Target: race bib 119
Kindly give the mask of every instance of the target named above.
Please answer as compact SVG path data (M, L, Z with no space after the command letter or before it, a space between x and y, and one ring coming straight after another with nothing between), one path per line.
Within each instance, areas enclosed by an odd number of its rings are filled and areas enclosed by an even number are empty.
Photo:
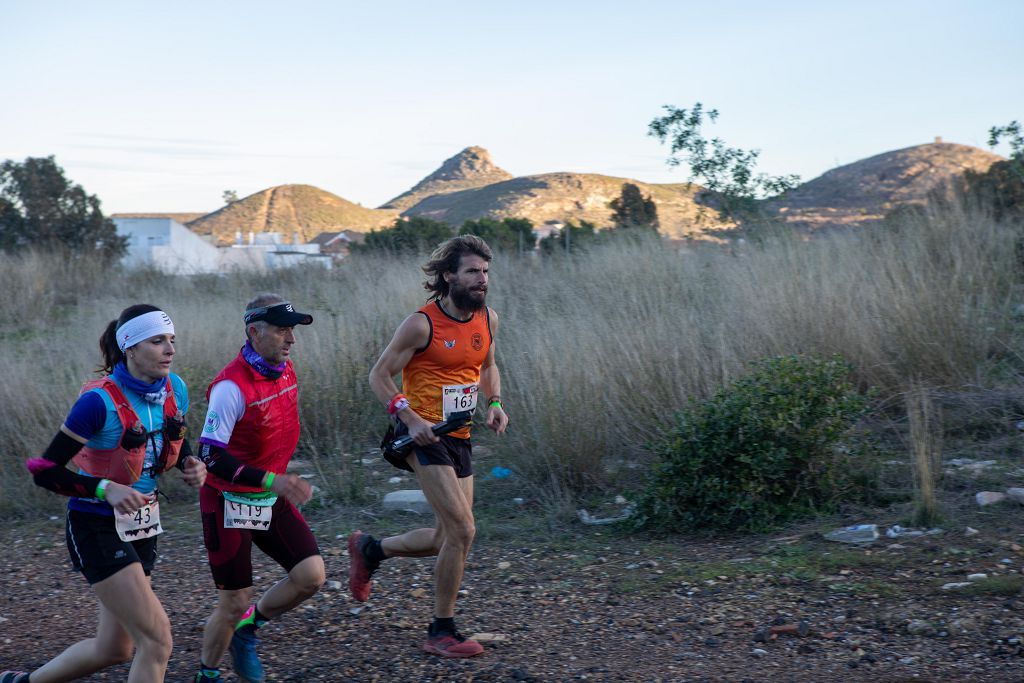
M225 494L224 503L224 528L233 529L268 530L271 522L273 505L276 501L276 496L257 499L247 499L235 494L230 499Z

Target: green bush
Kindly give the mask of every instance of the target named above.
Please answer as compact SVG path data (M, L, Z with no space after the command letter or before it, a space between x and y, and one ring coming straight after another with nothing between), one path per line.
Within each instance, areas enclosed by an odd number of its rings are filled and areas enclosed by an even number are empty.
M845 487L847 476L837 442L864 410L866 401L848 380L853 367L837 356L826 359L800 355L773 358L757 362L751 371L709 399L694 402L678 417L676 425L655 449L659 459L639 503L637 519L640 526L668 529L762 530L792 519L830 508Z

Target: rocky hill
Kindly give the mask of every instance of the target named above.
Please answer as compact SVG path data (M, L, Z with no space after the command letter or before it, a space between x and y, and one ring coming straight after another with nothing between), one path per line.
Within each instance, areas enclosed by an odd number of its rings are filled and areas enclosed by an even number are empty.
M1003 157L975 147L938 141L884 153L833 169L787 193L783 198L765 204L768 211L784 218L786 222L810 229L858 224L881 219L887 211L901 204L924 203L929 192L968 170L983 171Z
M700 223L696 220L700 208L693 197L700 188L687 184L650 184L630 179L593 174L565 173L550 173L516 178L478 188L427 197L403 211L403 215L419 215L457 225L466 220L488 217L496 218L523 217L538 225L550 220L587 220L603 228L611 223L610 202L620 195L623 184L629 182L637 185L643 194L652 196L657 206L662 233L673 237L694 236L723 227L715 219L715 211L708 211Z
M218 245L227 245L233 243L238 232L280 232L286 241L291 241L294 232L298 231L300 242L308 242L321 232L349 229L364 232L387 226L399 215L397 210L368 209L311 185L283 185L269 188L246 197L188 223L188 227L198 234L214 236Z
M481 187L511 179L513 175L495 165L489 152L484 148L473 146L463 150L456 155L444 161L441 167L426 177L409 190L382 205L380 209L394 209L405 211L427 197Z
M187 223L197 233L214 235L219 245L233 243L236 233L280 231L288 242L296 230L304 243L324 231L352 230L364 232L387 226L399 215L419 215L457 225L469 219L523 217L538 225L548 221L587 220L601 227L611 224L610 202L620 195L623 183L634 183L657 204L662 233L672 237L712 238L728 226L718 221L714 209L702 210L695 198L701 188L688 184L651 184L620 177L565 172L515 177L497 166L483 147L469 147L444 162L440 168L378 209L368 209L309 185L283 185L262 191ZM764 203L766 212L799 227L810 229L861 224L881 219L887 211L901 204L924 202L930 191L969 169L982 172L1002 157L974 147L938 142L888 152L833 169L803 184L780 199Z

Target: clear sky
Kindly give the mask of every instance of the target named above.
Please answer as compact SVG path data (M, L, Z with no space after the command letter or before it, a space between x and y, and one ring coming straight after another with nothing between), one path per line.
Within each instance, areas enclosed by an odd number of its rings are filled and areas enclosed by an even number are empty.
M831 168L882 152L932 141L934 137L985 147L988 127L1024 119L1024 2L1017 0L695 2L586 0L311 2L108 2L0 0L0 160L55 155L69 177L100 197L105 211L215 211L225 189L244 195L284 183L310 183L365 206L376 206L404 191L462 148L476 144L490 150L496 163L516 176L558 171L596 172L654 182L683 182L688 171L665 166L666 150L645 131L665 103L687 108L697 101L720 110L720 122L709 130L732 146L761 149L763 171L814 177Z

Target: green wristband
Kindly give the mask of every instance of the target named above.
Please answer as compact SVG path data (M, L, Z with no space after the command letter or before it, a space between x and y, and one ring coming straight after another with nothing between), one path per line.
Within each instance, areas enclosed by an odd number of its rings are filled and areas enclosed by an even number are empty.
M106 494L105 492L107 487L111 482L107 479L101 479L101 481L97 484L95 492L95 496L98 500L106 502Z
M273 483L276 477L275 473L271 472L268 472L264 480L264 491L271 491Z
M501 402L496 400L489 403L489 407L503 407Z

